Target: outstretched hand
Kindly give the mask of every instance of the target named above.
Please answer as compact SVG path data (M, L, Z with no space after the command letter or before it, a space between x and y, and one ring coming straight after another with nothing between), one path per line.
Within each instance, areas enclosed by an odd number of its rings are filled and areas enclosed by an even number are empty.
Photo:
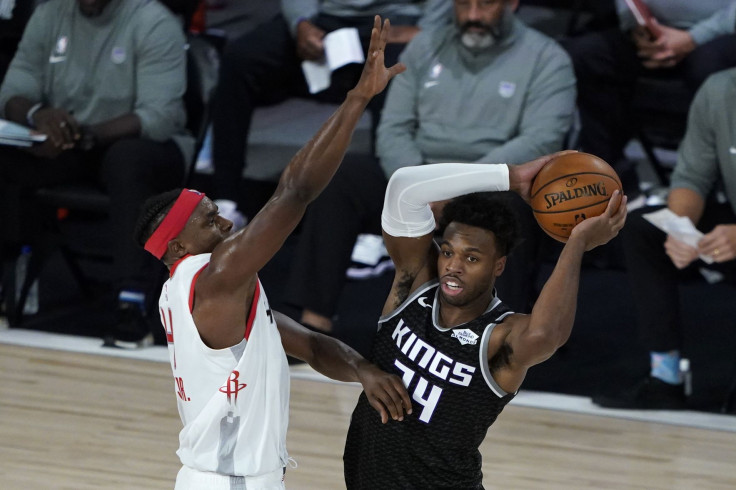
M384 56L385 47L387 43L390 27L390 22L387 18L382 25L380 16L376 15L374 19L374 26L371 33L371 38L364 67L360 79L352 92L358 94L367 98L371 98L385 89L389 81L398 74L403 72L406 68L402 63L398 63L390 67L385 67Z
M404 413L410 414L412 411L410 397L401 379L397 376L383 371L371 363L359 370L359 378L368 401L373 408L380 413L382 423L386 424L390 418L399 421L403 420Z
M585 246L585 251L589 251L608 242L615 237L624 226L627 214L627 207L626 209L627 198L619 190L615 190L612 195L605 210L601 215L585 219L574 227L571 233L569 240L578 239L584 240Z
M530 201L531 188L535 177L543 167L553 159L563 155L577 152L573 150L566 150L540 157L534 160L518 165L509 165L509 178L510 190L517 192L528 204Z

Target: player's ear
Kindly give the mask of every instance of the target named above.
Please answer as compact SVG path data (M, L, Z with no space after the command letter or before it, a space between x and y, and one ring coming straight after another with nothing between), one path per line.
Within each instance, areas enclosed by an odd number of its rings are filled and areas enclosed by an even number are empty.
M185 256L187 253L186 247L181 240L177 237L169 241L167 248L167 254L174 262Z
M496 277L500 276L503 272L504 272L507 258L507 256L503 256L497 260L494 266L494 272Z

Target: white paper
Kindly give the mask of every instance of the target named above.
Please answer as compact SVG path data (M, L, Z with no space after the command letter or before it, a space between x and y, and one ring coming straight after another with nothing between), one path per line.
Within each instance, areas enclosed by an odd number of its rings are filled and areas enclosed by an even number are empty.
M321 61L302 61L302 69L310 90L312 94L322 91L330 86L330 75L334 70L351 63L363 63L365 59L358 34L357 28L342 28L327 34L323 40L325 56Z
M46 140L47 136L32 130L22 125L6 120L0 119L0 144L15 146L30 146L35 142L42 142Z
M685 243L694 248L696 248L704 234L695 228L691 220L687 217L677 215L667 208L661 210L643 215L644 218L658 228L674 238ZM700 259L709 264L713 263L713 257L706 255L700 255Z

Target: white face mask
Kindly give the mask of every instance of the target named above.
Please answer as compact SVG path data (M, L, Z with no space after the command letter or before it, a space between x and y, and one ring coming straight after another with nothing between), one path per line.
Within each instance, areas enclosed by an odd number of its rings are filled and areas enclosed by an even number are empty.
M495 37L488 33L466 32L461 35L461 40L464 46L470 49L485 49L489 47L495 43Z

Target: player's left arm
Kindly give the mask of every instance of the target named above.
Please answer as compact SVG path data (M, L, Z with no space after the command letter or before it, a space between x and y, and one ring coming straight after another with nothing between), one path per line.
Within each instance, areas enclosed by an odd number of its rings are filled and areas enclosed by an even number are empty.
M626 217L626 197L615 191L604 213L599 216L587 219L576 226L561 253L550 277L543 288L534 306L530 315L515 315L511 320L512 326L505 340L507 347L510 352L508 369L499 375L506 379L496 379L506 391L513 391L519 387L529 367L545 361L561 346L567 341L571 333L575 317L582 259L585 252L606 243L616 236L624 225Z
M402 421L405 413L411 413L411 399L399 376L385 372L371 363L349 346L338 340L325 335L308 330L297 322L284 314L274 311L274 316L286 353L304 361L321 374L336 380L348 382L360 382L370 404L380 414L383 424L390 419Z

